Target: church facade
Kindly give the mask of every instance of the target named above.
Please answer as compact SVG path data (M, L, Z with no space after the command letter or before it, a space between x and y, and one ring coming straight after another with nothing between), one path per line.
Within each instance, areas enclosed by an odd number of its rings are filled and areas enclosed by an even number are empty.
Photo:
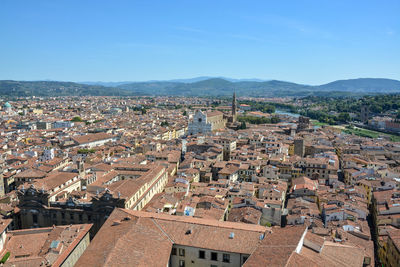
M218 130L225 128L226 126L229 128L236 129L239 125L236 120L237 116L237 108L236 95L234 92L232 103L231 114L227 115L219 111L214 111L204 112L200 110L197 110L188 125L188 135L192 135L209 133Z
M189 122L188 127L188 134L190 135L201 134L212 132L221 129L225 127L226 120L224 120L223 113L219 111L205 112L198 110L194 115L192 121Z

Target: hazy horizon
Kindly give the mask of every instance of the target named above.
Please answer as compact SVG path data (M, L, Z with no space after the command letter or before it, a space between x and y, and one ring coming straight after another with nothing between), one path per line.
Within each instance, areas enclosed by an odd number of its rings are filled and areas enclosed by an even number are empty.
M140 83L161 82L172 82L193 83L198 81L185 81L187 80L200 79L199 81L211 79L222 79L233 82L246 81L258 82L279 81L298 84L301 85L317 86L326 84L337 81L353 80L362 79L384 79L400 81L400 79L395 79L383 77L360 77L334 80L323 83L318 84L314 83L314 84L299 83L294 81L273 79L248 78L237 78L217 76L199 76L197 77L181 78L177 78L161 80L156 79L146 80L129 80L107 81L100 80L98 81L92 81L88 80L84 81L62 80L45 79L27 80L16 80L14 81L31 82L38 82L42 81L47 82L45 81L52 82L50 81L57 82L69 82L85 84L96 84L105 83L103 84L111 83L109 84L116 83L114 84L121 83ZM15 80L13 79L0 79L0 80Z

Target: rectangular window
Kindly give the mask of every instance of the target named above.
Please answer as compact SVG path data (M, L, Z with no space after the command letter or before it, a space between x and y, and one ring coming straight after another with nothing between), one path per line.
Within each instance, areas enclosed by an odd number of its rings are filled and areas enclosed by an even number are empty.
M177 252L176 248L172 248L171 254L173 255L177 255Z
M203 250L199 250L199 258L201 259L205 259L205 251Z
M179 256L185 256L185 249L180 248L179 251Z
M184 260L180 260L179 263L179 267L185 267L185 261Z
M36 214L32 214L33 223L37 224L38 222L38 215Z
M216 261L218 261L218 253L214 252L211 252L211 260Z
M230 254L223 254L223 262L230 263Z

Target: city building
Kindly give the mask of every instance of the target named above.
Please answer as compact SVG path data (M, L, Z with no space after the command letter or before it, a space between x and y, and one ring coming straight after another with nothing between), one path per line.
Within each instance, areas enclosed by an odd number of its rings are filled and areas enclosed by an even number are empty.
M92 224L77 224L79 225L60 226L56 226L45 228L26 229L9 231L5 233L5 240L2 244L2 249L0 252L0 257L5 261L2 266L54 266L67 267L74 266L77 261L89 245L90 241L89 231Z
M214 132L214 131L222 129L225 125L226 122L223 117L223 113L219 111L215 111L205 112L199 110L195 112L195 113L192 120L189 122L188 127L188 134L190 135L203 134Z

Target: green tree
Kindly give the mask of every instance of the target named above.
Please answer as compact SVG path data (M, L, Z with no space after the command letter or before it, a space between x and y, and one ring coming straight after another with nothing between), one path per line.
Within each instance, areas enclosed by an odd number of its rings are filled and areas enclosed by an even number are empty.
M349 113L345 112L343 112L338 115L338 119L339 121L344 123L350 121L350 117Z
M399 110L396 116L397 119L400 119L400 110Z
M280 119L277 117L275 116L271 118L271 123L275 124L280 122Z
M93 149L82 148L77 151L79 154L86 154L93 153L96 151Z
M73 120L70 121L77 122L82 122L83 121L81 117L77 116L71 119Z
M6 262L10 256L10 252L7 252L0 261L0 263L5 264L3 263L7 263Z

